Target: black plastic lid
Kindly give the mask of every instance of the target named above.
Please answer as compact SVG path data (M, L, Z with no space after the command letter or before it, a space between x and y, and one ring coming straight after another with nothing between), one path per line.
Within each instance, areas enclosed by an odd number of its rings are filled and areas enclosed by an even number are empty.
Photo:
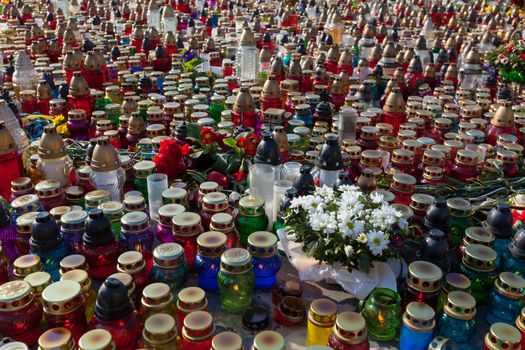
M111 50L111 57L113 58L117 58L121 56L121 52L118 46L116 44Z
M88 52L93 50L95 47L94 43L88 38L85 38L82 45L82 49L84 52Z
M86 150L86 156L85 161L87 165L91 165L91 161L95 147L97 144L97 139L95 138L89 140L89 143Z
M279 147L273 136L271 132L267 130L262 132L262 139L257 147L256 154L254 160L255 163L260 163L269 164L275 166L281 164L281 156Z
M316 167L322 170L334 171L342 169L343 165L340 146L339 145L337 137L333 135L329 135L326 139L325 143L322 148L315 163Z
M61 99L67 100L67 98L69 94L69 87L67 83L66 82L62 82L59 87L58 89L58 93Z
M447 233L448 233L450 229L451 223L450 213L445 199L439 198L434 201L434 202L429 208L424 219L424 224L429 230L434 229L439 229Z
M149 37L145 36L142 41L141 47L143 51L147 51L151 50L151 41Z
M295 180L293 186L297 191L299 195L305 195L309 193L314 190L315 186L313 177L310 172L311 168L307 165L302 165L300 169L300 173Z
M108 277L99 289L95 306L95 315L98 321L113 321L120 320L131 314L134 310L129 297L127 287L119 280L112 277Z
M61 242L60 229L58 225L48 212L38 212L32 225L30 243L31 249L36 252L47 252L52 250L58 246Z
M159 59L163 59L167 58L167 55L165 50L164 49L163 45L158 44L155 50L155 58Z
M522 229L515 233L509 246L509 250L512 256L517 259L525 261L525 229Z
M89 247L96 247L106 245L111 243L115 241L114 234L112 230L110 221L105 217L101 209L95 208L97 209L92 209L89 213L85 223L85 232L82 237L84 244Z
M498 238L510 238L513 233L513 218L512 213L508 204L498 204L495 208L491 209L483 226L488 229Z

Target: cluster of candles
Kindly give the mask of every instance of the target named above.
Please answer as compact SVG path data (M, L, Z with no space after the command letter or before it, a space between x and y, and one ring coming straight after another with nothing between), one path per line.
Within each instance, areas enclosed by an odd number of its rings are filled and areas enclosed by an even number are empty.
M0 81L5 93L0 101L0 194L12 207L1 206L0 333L15 339L0 349L21 349L38 344L40 349L145 349L242 350L242 338L233 332L216 332L205 294L218 292L222 309L242 315L244 329L255 334L252 350L283 350L286 340L277 332L265 330L269 324L268 310L253 305L253 290L272 289L273 320L284 328L307 324L307 345L314 349L369 349L369 338L379 341L399 340L400 350L468 348L476 333L476 304L488 303L487 322L492 325L484 340L484 350L525 349L525 279L525 231L513 232L511 210L506 204L492 208L482 226L475 226L472 205L465 198L434 199L432 188L450 177L465 183L517 176L522 171L525 140L525 104L519 90L500 83L483 56L514 36L520 18L517 8L504 18L505 6L478 1L457 6L448 1L426 2L403 0L396 4L374 1L355 7L351 1L191 1L79 1L56 0L51 3L13 1L2 7L0 52ZM293 198L309 193L315 185L335 187L355 182L365 193L380 192L416 230L419 246L405 256L409 274L399 293L378 287L356 312L339 312L336 303L326 299L314 300L307 311L299 283L276 281L282 263L273 231L283 226L283 214ZM203 182L196 191L157 172L152 158L165 138L187 145L187 122L233 137L249 130L261 138L249 175L250 195L228 198L215 181ZM85 164L75 170L65 142L54 126L46 126L40 139L30 143L19 121L36 111L54 117L64 116L71 139L89 142ZM200 60L196 74L184 71L194 58ZM187 286L189 273L198 275L198 286ZM138 162L122 150L140 150ZM90 280L102 283L97 293Z

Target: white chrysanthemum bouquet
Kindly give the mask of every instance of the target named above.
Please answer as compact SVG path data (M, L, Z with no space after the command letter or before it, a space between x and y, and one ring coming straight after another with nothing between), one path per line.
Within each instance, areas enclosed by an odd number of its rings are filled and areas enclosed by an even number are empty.
M325 186L316 188L313 194L299 197L293 200L285 218L285 225L295 236L297 242L303 244L302 249L306 254L321 262L332 264L338 263L351 270L356 268L364 272L368 272L374 261L384 261L390 258L398 256L398 252L392 243L398 238L393 235L403 234L409 224L394 207L384 200L383 196L377 192L369 195L362 193L357 186L342 185L336 190Z

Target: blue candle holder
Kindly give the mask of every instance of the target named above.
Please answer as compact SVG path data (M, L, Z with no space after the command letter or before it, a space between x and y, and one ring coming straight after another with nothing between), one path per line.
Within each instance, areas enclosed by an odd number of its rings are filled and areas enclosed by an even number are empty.
M454 291L449 294L438 322L438 333L443 337L453 339L460 347L467 344L472 339L475 334L475 330L476 326L474 317L476 313L476 301L471 295L460 291Z
M525 293L525 281L522 277L510 272L502 272L496 280L494 284L494 287L490 294L489 303L489 307L486 319L489 324L500 322L506 323L514 326L515 321L524 305L523 300Z
M276 282L276 273L280 270L282 263L280 256L277 249L277 237L269 232L263 231L259 231L251 234L248 238L248 249L252 256L252 260L255 277L255 289L264 289L273 287Z
M411 302L407 307L403 317L403 323L401 327L399 349L402 350L427 350L430 343L431 343L435 326L435 313L433 309L425 303L419 302Z
M227 238L226 235L220 232L210 231L201 234L197 239L198 251L195 261L195 269L198 274L198 283L201 288L207 291L219 291L217 276L220 270L220 258L226 247Z

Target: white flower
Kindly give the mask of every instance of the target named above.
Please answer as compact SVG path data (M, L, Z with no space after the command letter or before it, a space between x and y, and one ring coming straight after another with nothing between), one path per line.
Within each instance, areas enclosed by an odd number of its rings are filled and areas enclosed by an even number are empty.
M309 215L309 223L311 227L314 231L322 231L325 233L330 234L335 232L337 228L337 222L335 218L335 213L326 213L319 211L312 211Z
M366 234L362 233L358 235L357 240L358 242L363 243L367 243L368 239Z
M354 254L354 250L352 246L350 245L348 245L344 247L344 251L347 257L349 257L353 255Z
M373 203L378 204L382 203L384 200L384 195L378 192L373 192L370 196L371 199Z
M334 189L325 185L321 187L316 187L315 192L316 198L317 196L323 198L324 201L330 202L334 200Z
M373 255L379 256L382 254L383 250L387 249L389 241L388 240L385 235L382 231L370 230L367 235L368 241L368 246L371 251Z

